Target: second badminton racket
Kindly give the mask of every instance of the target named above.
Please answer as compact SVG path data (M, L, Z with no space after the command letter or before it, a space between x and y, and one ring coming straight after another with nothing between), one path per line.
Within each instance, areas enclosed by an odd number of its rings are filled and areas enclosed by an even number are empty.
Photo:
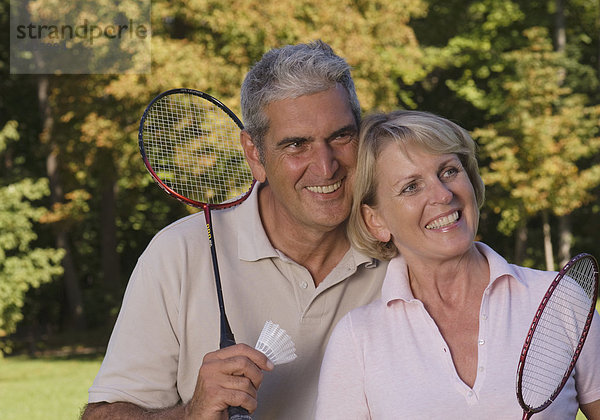
M598 290L598 266L596 261L590 254L579 254L568 262L558 274L548 289L535 315L522 350L517 371L517 398L523 410L523 420L528 419L534 414L546 409L556 398L569 378L585 342L594 313Z

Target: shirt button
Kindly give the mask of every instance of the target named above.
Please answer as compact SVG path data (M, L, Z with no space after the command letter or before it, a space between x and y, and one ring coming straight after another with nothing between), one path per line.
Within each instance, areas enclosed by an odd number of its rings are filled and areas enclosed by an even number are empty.
M478 342L479 345L483 345L485 344L485 340L482 339L481 338Z
M479 367L479 372L483 372L484 371L484 367L482 366Z
M306 289L308 287L308 283L306 281L302 281L300 284L300 286L302 289Z
M487 320L488 318L489 317L485 314L483 314L482 317L483 320Z
M473 391L468 391L468 394L466 394L470 397L474 396L473 395Z

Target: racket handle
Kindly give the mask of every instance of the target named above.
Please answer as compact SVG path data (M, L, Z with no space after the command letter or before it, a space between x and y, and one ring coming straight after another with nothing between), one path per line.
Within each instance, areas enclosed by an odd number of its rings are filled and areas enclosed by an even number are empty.
M229 407L228 410L228 415L229 420L252 420L252 419L247 410L241 407Z

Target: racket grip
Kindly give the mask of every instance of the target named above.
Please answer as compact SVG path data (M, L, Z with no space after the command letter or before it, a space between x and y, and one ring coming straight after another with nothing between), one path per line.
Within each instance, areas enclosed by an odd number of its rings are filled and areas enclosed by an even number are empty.
M229 407L228 410L228 416L229 420L252 420L252 419L247 410L241 407Z

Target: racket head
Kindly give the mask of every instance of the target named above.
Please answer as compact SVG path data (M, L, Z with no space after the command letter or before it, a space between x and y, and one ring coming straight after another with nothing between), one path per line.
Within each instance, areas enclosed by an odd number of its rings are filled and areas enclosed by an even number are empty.
M139 147L145 166L159 186L170 195L191 206L204 209L219 209L231 207L241 203L251 192L255 183L241 147L239 135L244 125L230 109L217 99L206 93L191 89L181 88L165 91L154 98L146 108L140 122L138 134Z
M552 403L567 382L584 345L594 313L598 294L598 264L593 256L583 253L573 258L561 269L549 287L534 317L521 352L517 373L517 398L525 413L533 414L542 411Z

